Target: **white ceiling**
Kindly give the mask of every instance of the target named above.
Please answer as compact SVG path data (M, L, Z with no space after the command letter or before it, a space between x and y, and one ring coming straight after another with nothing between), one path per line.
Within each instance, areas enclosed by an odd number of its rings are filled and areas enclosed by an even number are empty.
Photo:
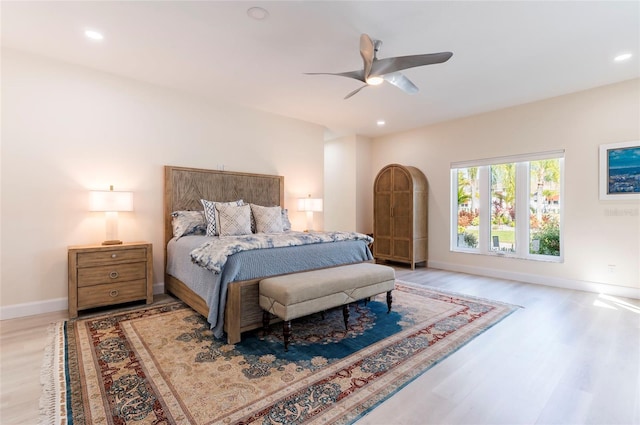
M142 1L106 2L72 1L19 2L1 1L2 45L214 99L224 100L326 126L333 134L359 134L371 137L640 77L640 1L499 2L426 1L418 2L380 1L339 2L321 1L223 1ZM408 95L388 84L367 88L346 101L342 97L362 84L358 81L334 76L308 76L304 72L338 72L362 69L358 38L362 32L384 41L378 58L445 51L455 53L447 63L409 69L403 72L421 89L416 95ZM269 11L268 19L260 21L248 18L247 8L258 5ZM88 41L83 34L86 27L101 31L106 38L101 42ZM613 58L624 51L635 55L625 63L614 63ZM388 123L381 129L375 125L379 118Z

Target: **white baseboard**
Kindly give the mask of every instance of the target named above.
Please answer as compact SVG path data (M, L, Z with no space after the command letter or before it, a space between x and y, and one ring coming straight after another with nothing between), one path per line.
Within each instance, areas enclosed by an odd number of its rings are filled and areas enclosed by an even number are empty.
M50 300L26 303L4 306L0 307L0 320L5 320L30 316L40 314L66 310L68 309L68 298L59 298Z
M41 314L68 310L68 298L64 297L50 300L26 303L4 306L0 307L0 320L5 320L24 317ZM164 293L164 282L163 282L153 284L153 294L159 294Z
M566 289L579 290L588 292L605 294L613 296L640 299L640 289L630 287L578 280L532 274L471 266L434 261L428 261L428 267L445 270L489 277L511 280Z
M516 272L511 272L502 270L470 266L434 261L429 261L427 267L482 276L513 280L528 283L544 285L566 289L579 290L596 293L601 293L613 296L640 299L640 289L636 288L592 282ZM68 301L66 297L49 300L12 305L0 307L0 320L6 320L59 311L68 310ZM153 294L164 294L164 282L153 284Z

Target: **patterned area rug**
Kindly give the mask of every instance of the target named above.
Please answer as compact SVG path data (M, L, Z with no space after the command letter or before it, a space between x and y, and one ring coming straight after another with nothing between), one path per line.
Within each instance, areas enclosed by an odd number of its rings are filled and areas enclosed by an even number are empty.
M388 315L384 295L351 307L350 329L345 332L341 308L292 322L293 336L288 352L284 352L281 324L274 324L266 336L260 331L244 333L242 343L230 345L213 337L204 318L179 301L101 316L62 322L52 326L50 343L43 368L43 397L41 404L43 423L67 424L178 424L273 424L352 423L435 364L516 310L516 306L399 283L393 293L393 310Z

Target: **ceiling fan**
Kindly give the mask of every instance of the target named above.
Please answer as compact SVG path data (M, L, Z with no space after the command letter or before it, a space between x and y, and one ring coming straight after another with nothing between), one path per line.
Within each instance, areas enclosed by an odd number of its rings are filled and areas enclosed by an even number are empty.
M341 76L356 79L366 84L346 95L344 99L348 99L366 87L378 85L385 81L390 83L407 93L411 94L419 92L418 87L399 71L409 68L441 63L445 62L451 58L453 54L452 52L444 52L377 59L377 53L383 41L378 40L373 40L366 34L361 34L360 39L360 53L363 59L364 64L364 68L361 70L338 73L305 73L308 75L330 75Z

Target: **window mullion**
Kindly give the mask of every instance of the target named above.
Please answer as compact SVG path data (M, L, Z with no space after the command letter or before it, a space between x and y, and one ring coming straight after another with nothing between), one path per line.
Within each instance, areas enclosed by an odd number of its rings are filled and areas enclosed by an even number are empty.
M478 248L480 252L486 254L490 252L490 240L491 218L491 207L490 184L490 174L488 166L482 166L478 168L480 204L479 202L479 215L480 219Z
M458 169L451 169L451 186L450 190L451 196L450 204L451 218L450 216L451 221L450 228L451 232L450 237L450 249L452 250L457 249L457 237L458 215L458 203L456 195L458 188Z
M527 257L529 252L529 166L529 162L521 162L516 164L516 252L516 256L521 257Z

